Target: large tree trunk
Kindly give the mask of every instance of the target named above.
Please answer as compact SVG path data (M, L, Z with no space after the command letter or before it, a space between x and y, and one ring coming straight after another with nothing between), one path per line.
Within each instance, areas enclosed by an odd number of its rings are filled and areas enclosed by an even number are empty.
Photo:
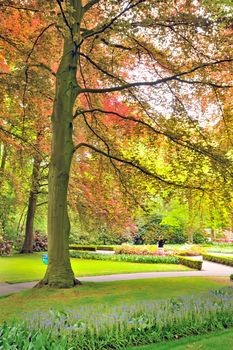
M64 38L64 43L63 54L56 77L56 91L52 119L52 150L50 167L49 172L48 220L48 253L49 261L47 270L44 278L37 286L47 285L57 288L66 288L73 287L76 282L71 266L69 254L69 242L70 224L67 209L67 196L70 168L74 149L72 137L73 129L73 110L77 94L77 79L76 81L78 51L71 35ZM82 13L81 1L77 0L70 0L70 4L75 8L76 12L72 12L76 19L75 23L72 28L72 32L75 36L77 41Z
M39 186L40 172L40 167L41 159L37 154L34 158L31 187L28 204L26 223L25 234L24 242L21 251L21 253L32 253L33 251L33 231L34 221L36 210L37 198L40 185Z

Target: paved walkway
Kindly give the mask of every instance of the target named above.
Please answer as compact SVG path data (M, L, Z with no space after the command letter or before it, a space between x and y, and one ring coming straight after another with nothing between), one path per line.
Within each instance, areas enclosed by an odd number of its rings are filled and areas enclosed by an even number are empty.
M145 279L151 278L182 277L192 277L223 276L228 276L233 273L233 267L206 261L204 261L203 266L201 271L192 271L170 272L149 272L141 273L119 274L112 275L96 276L83 277L77 278L82 282L106 282L126 280ZM34 287L37 282L28 282L24 283L11 284L5 283L0 283L0 296L9 294Z

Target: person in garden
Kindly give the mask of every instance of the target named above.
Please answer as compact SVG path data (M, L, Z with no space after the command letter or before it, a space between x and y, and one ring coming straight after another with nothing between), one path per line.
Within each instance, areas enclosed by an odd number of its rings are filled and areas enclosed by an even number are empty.
M165 240L164 239L161 235L158 240L158 249L163 251L164 249Z

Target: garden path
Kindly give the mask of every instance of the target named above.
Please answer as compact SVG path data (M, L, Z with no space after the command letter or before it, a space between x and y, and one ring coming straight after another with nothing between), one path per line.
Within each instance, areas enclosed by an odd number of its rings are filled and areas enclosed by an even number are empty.
M191 271L173 272L149 272L141 273L119 274L112 275L94 276L84 277L78 278L82 282L106 282L126 280L143 279L153 278L180 277L200 277L217 276L215 277L224 276L228 276L233 273L233 267L207 261L203 261L203 266L201 271L197 271L189 270ZM37 282L33 281L35 282L15 283L17 284L0 283L0 296L7 295L16 292L34 287Z

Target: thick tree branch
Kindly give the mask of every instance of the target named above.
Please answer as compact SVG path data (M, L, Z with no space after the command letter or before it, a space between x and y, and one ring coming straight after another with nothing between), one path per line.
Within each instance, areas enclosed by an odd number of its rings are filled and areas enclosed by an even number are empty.
M17 44L16 44L10 39L0 34L0 41L1 39L6 42L12 47L21 53L25 54L23 53L26 53L20 48L19 48Z
M1 126L0 127L0 131L1 131L6 134L21 141L27 145L32 148L43 158L44 158L44 155L39 151L37 147L36 147L25 139L25 138L14 133L6 129Z
M56 3L57 1L59 7L64 21L71 34L72 39L73 38L73 34L71 26L69 24L65 14L63 8L61 4L61 0L56 0Z
M133 49L134 48L124 46L120 44L116 44L109 42L104 38L102 38L101 41L102 42L109 47L112 47L126 51L132 51Z
M84 38L79 45L81 45L85 39L86 39L92 36L97 35L102 33L108 29L124 14L135 7L144 2L148 0L138 0L136 3L128 5L127 7L123 9L120 13L110 20L107 24L99 26L91 30L86 30L83 35Z
M80 114L84 115L86 113L100 113L114 115L124 120L132 121L133 122L142 125L158 135L161 135L167 138L180 146L185 147L187 148L211 159L227 168L227 172L232 176L232 172L230 171L229 171L228 167L232 166L232 163L218 154L215 153L214 150L208 149L205 148L200 145L192 144L194 143L189 142L189 140L184 140L171 133L162 131L154 128L153 126L142 120L131 116L124 116L119 113L112 111L108 111L96 108L96 109L89 110L83 111L77 111L75 115L76 116L80 115Z
M36 37L35 41L34 41L31 49L28 54L26 59L26 63L28 62L35 48L35 47L40 39L47 30L52 27L56 25L56 23L50 23L48 26L44 27L37 37Z
M44 202L39 203L35 206L38 207L49 203L47 202L49 201L46 201Z
M0 4L0 7L12 8L18 10L28 11L33 12L40 12L40 10L38 9L26 7L13 5L14 4Z
M27 66L30 67L34 67L41 68L48 71L49 72L54 76L56 77L56 73L48 66L43 63L39 63L37 64L31 64Z
M82 114L84 118L85 123L89 129L97 138L103 142L107 149L107 153L110 154L110 148L108 144L105 139L96 132L89 123L86 117L85 113L82 113Z
M80 56L85 58L88 61L96 68L104 74L112 78L117 79L117 77L105 70L101 67L88 56L85 54L80 52ZM118 80L120 80L119 78Z
M193 85L197 84L200 85L204 85L209 86L216 89L223 88L232 88L233 86L233 85L223 85L219 84L206 81L192 80L188 80L177 78L173 79L182 83Z
M179 79L179 77L187 75L199 70L216 65L218 65L222 63L226 63L233 62L233 59L224 59L217 61L203 64L186 71L179 73L153 81L145 81L130 83L119 86L112 87L99 89L85 88L86 89L79 88L79 93L105 93L120 91L132 88L133 87L155 86L174 80L177 80L185 83L192 84L196 84L194 83L200 84L200 83L208 85L217 88L226 88L233 87L233 86L229 85L219 85L214 83L208 82L192 81L188 80L183 80Z
M151 172L147 169L139 165L134 163L130 160L124 159L107 153L99 149L92 145L85 143L80 143L74 147L74 152L80 148L82 147L86 147L90 149L111 159L130 166L138 170L146 175L150 176L154 178L162 183L176 187L181 188L185 188L194 189L202 191L204 191L204 188L197 186L193 186L185 185L171 181L165 179L157 174Z

